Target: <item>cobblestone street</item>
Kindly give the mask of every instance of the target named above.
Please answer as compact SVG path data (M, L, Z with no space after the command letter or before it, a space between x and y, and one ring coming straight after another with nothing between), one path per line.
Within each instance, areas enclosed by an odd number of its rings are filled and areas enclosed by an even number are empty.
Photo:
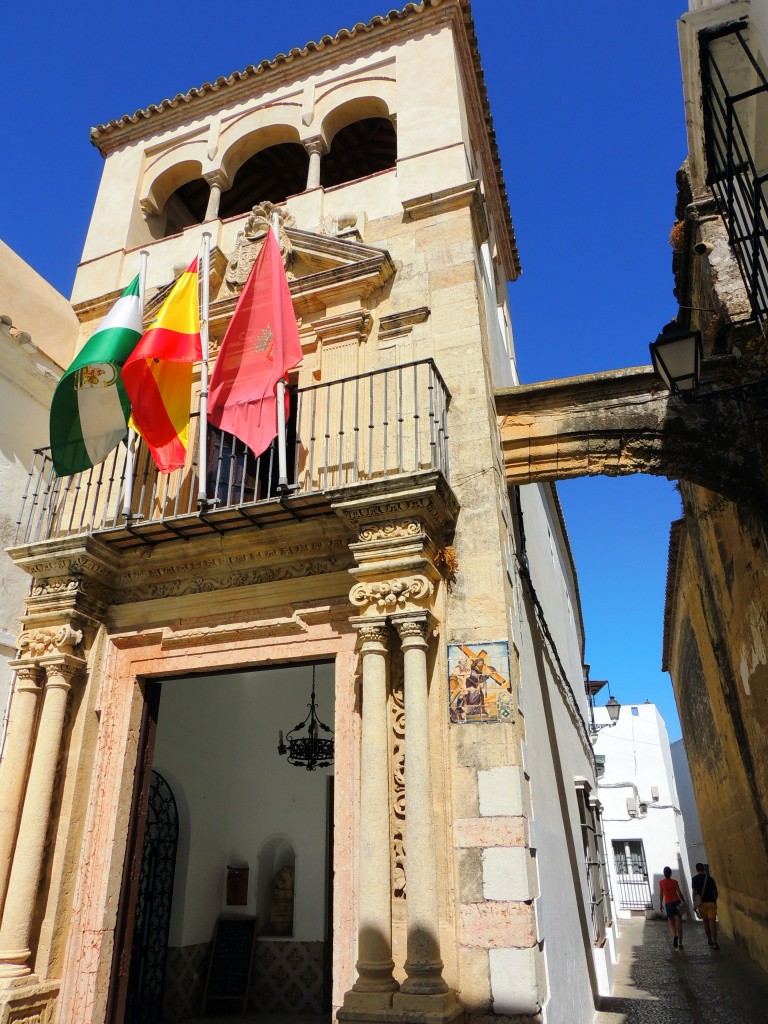
M723 935L719 936L720 952L713 951L707 945L703 927L700 923L685 922L684 949L681 953L672 948L666 922L634 919L621 922L621 936L619 942L619 961L614 970L613 995L601 1001L601 1009L594 1017L594 1024L761 1024L768 1021L768 976Z

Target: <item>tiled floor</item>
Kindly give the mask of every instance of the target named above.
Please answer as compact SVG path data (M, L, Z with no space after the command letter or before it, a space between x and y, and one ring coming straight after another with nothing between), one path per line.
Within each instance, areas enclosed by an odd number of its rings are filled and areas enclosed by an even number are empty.
M673 950L665 921L634 920L620 922L619 962L614 968L613 995L602 1000L601 1009L594 1018L595 1024L768 1024L768 976L725 937L719 937L720 952L708 948L702 924L698 923L685 924L684 951Z

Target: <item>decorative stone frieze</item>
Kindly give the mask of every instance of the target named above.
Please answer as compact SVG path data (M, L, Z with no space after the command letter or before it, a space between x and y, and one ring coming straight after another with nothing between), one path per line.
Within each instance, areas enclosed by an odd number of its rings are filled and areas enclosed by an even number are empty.
M434 591L434 586L426 576L418 575L410 577L398 578L391 580L357 584L350 592L350 602L357 607L366 608L375 605L379 614L404 610L409 606L431 597Z
M361 528L358 532L359 539L364 542L395 539L406 537L410 538L424 536L423 524L415 519Z
M393 897L397 900L405 900L407 892L405 862L405 712L402 679L392 682L390 693L391 767L392 843L392 879Z

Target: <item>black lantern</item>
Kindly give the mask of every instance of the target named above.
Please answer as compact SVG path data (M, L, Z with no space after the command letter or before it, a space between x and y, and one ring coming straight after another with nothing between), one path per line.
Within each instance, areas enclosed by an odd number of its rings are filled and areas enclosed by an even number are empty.
M609 715L611 725L615 725L618 720L621 708L620 704L612 694L607 702L606 701L605 707Z
M283 739L283 731L279 732L278 754L287 755L289 764L305 768L309 771L330 766L334 759L334 747L333 730L318 719L315 694L315 667L313 665L311 697L308 714L304 720L296 725L286 736L287 746ZM323 738L318 735L320 731L330 734L331 738Z
M701 332L697 331L688 331L680 328L673 324L666 327L653 343L649 345L654 369L662 379L669 390L676 394L692 391L698 387L702 354Z

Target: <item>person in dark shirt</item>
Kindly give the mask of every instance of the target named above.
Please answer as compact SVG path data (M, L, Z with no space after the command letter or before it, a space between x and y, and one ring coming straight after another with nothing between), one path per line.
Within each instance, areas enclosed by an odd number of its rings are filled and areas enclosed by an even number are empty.
M696 863L697 874L692 878L692 887L695 903L699 897L700 901L696 909L698 914L703 921L709 946L716 950L720 948L717 942L717 908L718 890L714 878L709 874L708 867L701 863Z

